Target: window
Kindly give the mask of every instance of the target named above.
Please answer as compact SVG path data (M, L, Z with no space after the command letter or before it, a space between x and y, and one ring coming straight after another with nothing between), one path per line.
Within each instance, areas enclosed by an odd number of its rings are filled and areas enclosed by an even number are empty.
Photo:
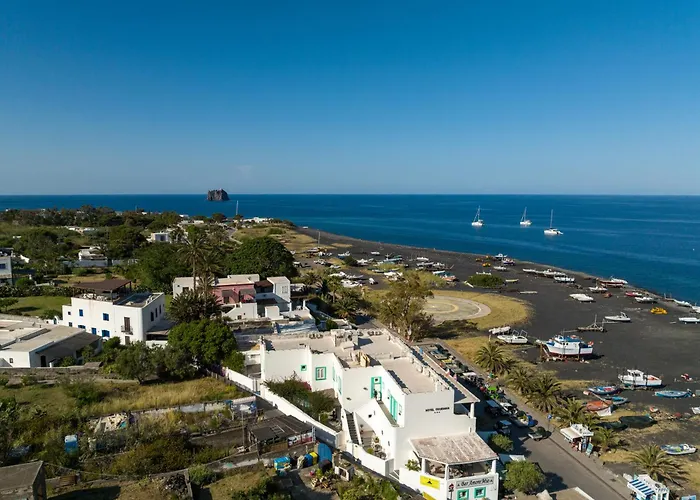
M109 321L109 314L107 313L103 313L102 316L103 320L105 321Z
M102 330L101 335L102 333L102 337L107 338L111 337L110 336L110 334L109 330Z
M469 498L469 490L459 490L457 493L457 499L460 500L468 500Z
M72 327L73 325L72 321L71 323L70 321L68 324L69 327Z
M484 487L474 488L474 498L476 499L481 498L485 498L486 496L486 488Z
M92 329L91 327L91 333L93 334L97 334L97 329L93 327Z
M13 358L9 358L9 363L11 364L15 363L14 362Z
M158 312L158 308L156 308L155 311L155 317L157 318L159 313Z
M317 367L315 371L315 379L318 380L325 380L326 378L326 367Z
M154 314L152 310L150 313L150 319L152 323L154 320Z
M72 314L70 310L68 310L67 313L69 315L71 315Z
M79 316L82 317L84 316L83 310L81 309L79 309Z
M0 269L6 269L6 264L4 263L0 263Z
M305 372L307 369L307 365L304 364L300 366L300 371Z
M185 292L189 291L189 287L185 286L184 288L183 286L183 292Z
M78 329L79 328L84 330L86 328L85 325L78 325Z

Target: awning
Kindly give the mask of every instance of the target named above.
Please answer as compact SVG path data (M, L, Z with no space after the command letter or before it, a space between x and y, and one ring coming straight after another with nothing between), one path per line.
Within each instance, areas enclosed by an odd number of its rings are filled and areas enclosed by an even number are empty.
M643 481L639 479L634 479L627 484L628 488L645 497L653 496L656 492L648 485Z
M570 428L564 428L560 430L561 433L567 440L572 441L581 438L581 436L572 429Z

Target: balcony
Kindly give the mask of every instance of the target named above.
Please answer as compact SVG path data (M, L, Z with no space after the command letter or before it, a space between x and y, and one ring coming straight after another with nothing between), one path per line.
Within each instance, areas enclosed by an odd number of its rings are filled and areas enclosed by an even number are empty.
M122 325L120 329L121 331L121 333L129 334L133 334L133 328L130 326Z

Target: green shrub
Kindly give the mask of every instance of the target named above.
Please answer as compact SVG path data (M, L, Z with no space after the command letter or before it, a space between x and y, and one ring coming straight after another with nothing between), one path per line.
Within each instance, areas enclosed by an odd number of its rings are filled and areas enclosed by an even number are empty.
M268 228L267 235L269 236L276 235L280 235L285 234L285 231L283 229L274 227L269 229Z
M0 387L4 387L5 386L9 383L9 377L3 375L1 376L0 377Z
M500 434L493 434L489 439L489 444L494 451L498 453L510 453L514 449L514 445L512 440L508 437L504 435Z
M202 486L216 481L218 476L216 472L211 470L207 466L203 465L196 465L188 469L189 475L191 482L199 486Z
M500 276L494 275L480 275L476 274L478 275L473 275L468 278L468 283L475 287L488 288L496 288L500 287L504 284L504 280Z
M79 277L86 276L89 274L88 270L84 268L79 267L76 267L72 269L72 274Z
M96 384L89 382L76 381L63 386L65 393L75 399L79 407L87 406L98 402L102 400L104 396L104 392L100 390Z
M67 367L74 366L78 364L77 360L71 356L66 356L68 357L61 358L60 362L58 364L59 367Z
M331 330L336 329L338 328L338 324L335 321L331 319L327 319L325 322L326 330Z
M36 385L38 382L37 378L33 375L29 374L27 374L21 377L23 387L24 386L29 386Z

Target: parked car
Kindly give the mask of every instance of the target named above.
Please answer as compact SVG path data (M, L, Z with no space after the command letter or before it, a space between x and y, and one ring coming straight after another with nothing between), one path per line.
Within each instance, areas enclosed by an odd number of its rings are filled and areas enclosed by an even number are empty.
M513 425L510 421L506 420L500 420L494 425L494 429L499 433L506 436L510 436Z
M540 426L538 426L531 432L528 435L529 438L535 441L540 441L538 440L546 439L550 434L544 427Z

